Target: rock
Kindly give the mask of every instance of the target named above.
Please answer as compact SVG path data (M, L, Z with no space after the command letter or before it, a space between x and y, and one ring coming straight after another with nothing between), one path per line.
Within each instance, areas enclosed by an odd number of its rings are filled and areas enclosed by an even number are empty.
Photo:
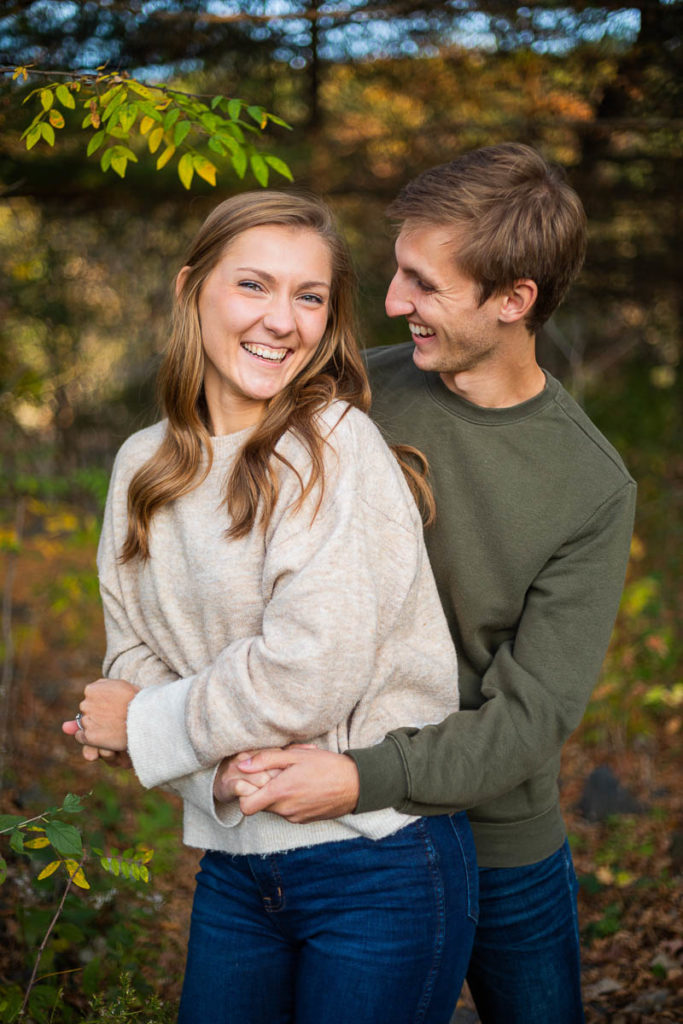
M480 1024L480 1019L476 1011L466 1008L458 1008L451 1019L450 1024Z
M642 813L648 808L637 800L619 781L607 764L602 764L595 769L588 778L585 784L582 795L577 805L579 811L586 820L594 822L604 821L612 815Z

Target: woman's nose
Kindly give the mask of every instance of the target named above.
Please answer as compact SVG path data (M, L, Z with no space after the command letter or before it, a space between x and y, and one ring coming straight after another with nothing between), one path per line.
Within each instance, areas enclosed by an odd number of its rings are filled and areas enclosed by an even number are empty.
M289 299L284 297L280 298L274 297L264 315L263 320L264 327L272 333L278 336L286 335L292 333L295 329L296 324L291 305Z

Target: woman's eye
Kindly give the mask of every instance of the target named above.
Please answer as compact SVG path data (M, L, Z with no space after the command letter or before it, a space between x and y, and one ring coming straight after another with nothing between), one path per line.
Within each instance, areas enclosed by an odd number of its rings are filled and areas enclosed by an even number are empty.
M322 305L324 300L321 295L311 294L308 293L301 296L301 299L306 302L318 305Z
M239 287L254 291L258 291L262 290L261 285L257 282L250 280L238 281Z

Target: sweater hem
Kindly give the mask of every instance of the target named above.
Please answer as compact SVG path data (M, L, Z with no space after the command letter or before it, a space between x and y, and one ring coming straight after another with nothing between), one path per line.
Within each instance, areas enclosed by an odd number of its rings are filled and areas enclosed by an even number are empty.
M479 821L468 814L474 838L479 868L507 868L527 866L542 861L557 851L566 839L566 830L559 805L555 804L546 811L530 819L508 822Z

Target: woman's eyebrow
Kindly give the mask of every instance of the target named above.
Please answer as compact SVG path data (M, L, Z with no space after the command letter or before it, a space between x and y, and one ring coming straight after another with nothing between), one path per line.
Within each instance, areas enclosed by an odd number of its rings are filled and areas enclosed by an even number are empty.
M263 269L251 267L237 267L236 271L240 273L250 273L260 277L269 284L275 283L275 277ZM321 280L305 281L300 283L299 287L304 288L311 288L313 287L330 289L330 282Z

